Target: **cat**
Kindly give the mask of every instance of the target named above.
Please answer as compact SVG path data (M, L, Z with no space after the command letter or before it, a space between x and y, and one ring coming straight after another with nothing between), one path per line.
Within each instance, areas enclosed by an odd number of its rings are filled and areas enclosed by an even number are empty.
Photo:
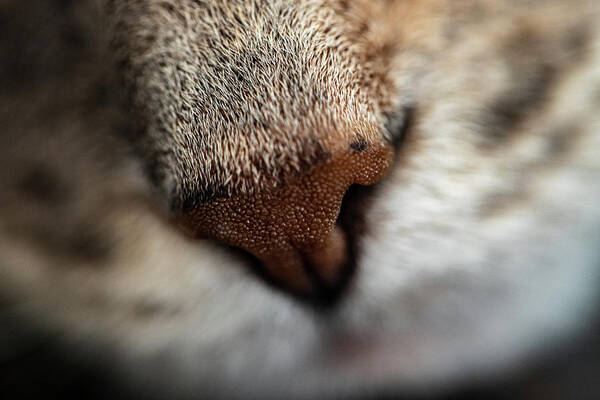
M3 369L2 392L48 397L48 387L62 391L60 370L92 369L95 385L77 373L66 393L78 397L113 398L127 394L144 398L373 398L387 395L446 396L481 382L497 382L533 368L591 329L597 309L600 224L600 45L599 6L596 1L410 0L182 0L10 1L0 5L0 122L0 271Z

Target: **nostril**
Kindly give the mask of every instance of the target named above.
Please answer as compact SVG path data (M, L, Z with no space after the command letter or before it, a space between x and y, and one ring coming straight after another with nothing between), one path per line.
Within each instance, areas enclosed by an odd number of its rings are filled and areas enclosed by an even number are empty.
M304 266L308 275L311 279L315 288L314 293L313 300L323 305L330 305L335 303L340 297L350 280L354 271L352 262L352 258L349 253L348 239L345 232L340 226L336 225L330 236L328 243L324 246L305 253L304 260Z
M333 157L330 161L316 166L308 173L277 189L250 194L214 199L180 215L179 222L187 232L197 237L211 238L247 251L257 258L270 277L292 292L310 296L328 301L337 298L342 291L351 274L347 234L336 224L345 192L353 184L371 185L380 180L391 165L393 152L390 146L383 144L362 143L356 145L354 151Z
M329 236L323 243L313 246L305 246L293 249L288 253L281 254L264 258L260 261L261 266L266 274L276 282L295 294L321 304L331 304L339 297L350 278L353 270L349 266L349 258L347 252L346 236L341 227L337 226L331 231Z
M348 262L347 245L347 241L346 236L341 227L336 225L323 245L303 251L303 258L307 267L311 270L310 274L314 274L314 278L326 286L335 287L339 285L344 273L343 266Z
M261 276L276 287L284 289L298 298L319 306L330 306L336 303L341 297L352 278L354 267L348 252L347 238L343 229L336 225L328 239L322 245L294 250L287 254L260 259L254 258L254 267Z

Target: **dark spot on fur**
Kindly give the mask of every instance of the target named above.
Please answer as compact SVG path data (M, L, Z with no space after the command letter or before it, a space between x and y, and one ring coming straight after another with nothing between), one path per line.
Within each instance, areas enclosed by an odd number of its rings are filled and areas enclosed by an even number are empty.
M575 26L565 34L563 42L564 51L570 55L570 61L575 63L580 60L581 57L586 55L590 41L590 33L588 24L580 24L582 25Z
M76 232L71 238L68 245L69 252L74 256L80 259L93 262L102 262L109 258L112 246L108 238L97 233L92 230L83 227L80 231Z
M350 9L350 1L348 0L339 0L338 7L338 12L343 13L345 13L349 11Z
M385 127L392 143L396 150L400 148L408 132L414 124L415 116L415 109L411 106L404 106L399 109L389 113L386 116Z
M513 83L509 89L494 99L488 109L492 119L490 122L486 137L490 141L485 144L489 145L494 145L505 140L511 136L514 130L530 116L530 114L547 102L552 88L552 85L556 78L557 72L556 68L550 65L541 65L536 68L527 70L527 68L518 68L513 75L514 76Z
M82 21L81 15L85 15L90 6L87 2L55 1L50 2L37 0L25 2L9 2L8 9L9 14L3 17L0 26L0 53L4 55L0 67L0 76L11 77L2 84L2 90L24 89L52 77L63 78L71 76L81 64L94 53L95 49L91 45L96 35L85 25L87 21Z
M139 319L147 319L155 317L173 315L177 314L177 308L170 306L166 303L162 302L158 299L145 299L134 304L132 311L133 316Z
M351 151L356 152L360 152L364 151L368 149L369 145L365 140L361 139L358 139L360 140L351 143L350 146Z
M14 230L15 234L24 236L52 256L64 261L62 265L75 267L93 265L94 268L106 266L111 257L114 243L108 235L102 233L93 225L83 221L78 222L70 221L53 211L47 215L39 214L34 222L24 227L18 227Z
M512 183L509 187L497 192L493 192L487 195L486 199L481 204L479 212L483 218L489 218L501 215L512 211L525 204L536 193L529 189L532 187L531 182L535 182L539 177L539 171L547 172L551 169L563 165L562 162L570 155L573 148L585 131L582 127L581 121L571 121L569 122L560 124L544 134L545 142L544 153L542 157L531 163L516 176L512 178Z
M218 191L211 187L206 187L195 192L183 191L174 191L172 195L171 212L180 212L184 213L192 210L200 204L218 196Z
M67 184L60 179L58 175L52 172L48 167L42 165L38 165L29 169L22 177L18 185L19 189L28 197L36 201L51 204L55 204L59 203L67 198L69 194L69 190Z
M521 183L516 183L513 188L507 189L504 192L490 193L481 204L479 210L479 215L483 218L493 218L510 212L515 210L530 198L531 192L526 189L527 187L528 178L527 176L520 177Z
M548 32L541 32L527 25L515 32L504 45L501 52L504 57L510 75L508 88L502 93L496 96L487 109L492 119L487 121L489 126L484 144L486 146L493 146L504 141L512 136L524 122L551 101L551 95L556 83L565 70L580 63L582 58L588 54L587 48L590 36L587 24L580 26L572 27L565 32L554 32L557 37L552 43L556 46L548 48Z

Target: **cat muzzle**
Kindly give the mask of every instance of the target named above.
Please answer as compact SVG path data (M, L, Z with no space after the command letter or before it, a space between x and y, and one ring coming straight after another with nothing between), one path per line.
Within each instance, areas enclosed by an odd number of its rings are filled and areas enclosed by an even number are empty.
M350 148L347 152L333 157L328 161L314 166L311 170L294 181L276 189L247 195L213 199L187 212L178 219L179 225L192 237L214 239L226 244L240 248L250 253L259 260L267 275L280 286L298 295L328 299L341 292L342 287L349 281L347 241L346 233L336 222L345 192L352 184L371 185L381 180L392 165L393 151L389 144L382 142L367 146L357 151Z

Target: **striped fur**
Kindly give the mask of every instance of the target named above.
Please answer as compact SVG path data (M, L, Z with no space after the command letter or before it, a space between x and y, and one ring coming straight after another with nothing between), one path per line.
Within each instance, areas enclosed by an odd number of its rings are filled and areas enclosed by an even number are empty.
M7 23L0 24L0 75L6 83L0 89L0 286L5 304L1 318L15 325L14 315L31 331L59 338L60 347L88 362L109 364L119 378L140 392L163 396L235 398L323 398L423 391L436 394L504 372L551 352L583 329L597 309L600 223L600 11L597 1L433 0L281 0L265 1L120 0L35 2L8 1L0 10ZM171 224L169 210L188 207L214 197L278 186L325 158L323 142L341 137L369 141L383 136L397 143L396 163L388 179L356 198L352 209L341 218L355 229L357 274L343 302L325 314L311 309L258 280L241 255L208 241L189 241Z

